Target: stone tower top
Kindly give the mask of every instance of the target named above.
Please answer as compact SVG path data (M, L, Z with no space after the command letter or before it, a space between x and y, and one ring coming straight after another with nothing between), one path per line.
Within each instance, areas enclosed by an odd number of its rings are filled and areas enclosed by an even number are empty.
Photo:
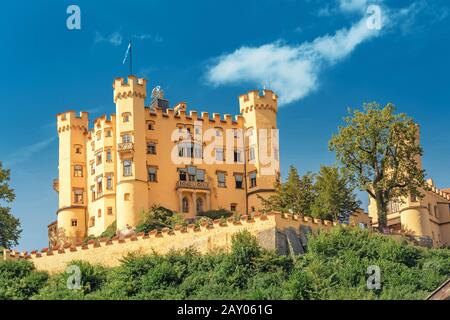
M271 110L276 113L277 111L277 104L278 96L271 90L265 89L261 91L255 90L250 91L246 94L239 95L240 110L242 114L255 109L267 109Z
M125 82L124 78L120 77L115 79L113 83L114 94L113 98L115 103L119 99L125 99L129 98L138 97L144 99L146 98L146 87L147 81L143 78L138 78L131 75L127 77L127 82Z

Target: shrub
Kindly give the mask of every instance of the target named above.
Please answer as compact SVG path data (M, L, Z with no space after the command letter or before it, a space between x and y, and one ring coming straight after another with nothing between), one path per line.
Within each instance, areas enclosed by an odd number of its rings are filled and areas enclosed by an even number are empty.
M224 218L228 218L232 216L233 216L234 213L230 211L228 211L224 209L221 209L217 210L210 210L202 212L201 212L197 215L207 217L213 220Z
M19 260L17 261L0 261L0 300L5 300L28 299L35 294L44 286L48 279L48 274L45 272L41 272L35 271L34 265L30 262L25 260Z
M181 214L176 213L169 209L159 206L154 205L149 211L141 213L141 222L136 228L136 232L143 232L147 233L152 230L159 229L166 227L172 228L178 224L183 224L184 220Z

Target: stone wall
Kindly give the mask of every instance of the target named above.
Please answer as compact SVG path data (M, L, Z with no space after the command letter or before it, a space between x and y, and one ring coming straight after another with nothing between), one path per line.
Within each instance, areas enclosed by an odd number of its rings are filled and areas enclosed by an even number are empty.
M4 259L30 259L38 270L43 270L53 273L64 271L68 263L74 260L82 260L90 263L113 267L120 265L121 259L129 253L148 254L154 253L165 254L173 249L178 250L193 247L202 254L219 249L229 250L231 246L232 235L243 230L247 230L257 238L258 242L263 248L276 251L281 254L301 254L306 247L307 233L315 234L320 228L325 230L337 225L339 223L298 215L273 212L265 215L257 214L251 219L244 215L238 222L231 218L226 221L215 220L211 226L205 223L199 227L192 225L185 227L177 226L172 230L166 228L159 232L155 230L146 235L142 233L123 238L103 239L96 241L91 240L87 245L69 245L62 247L56 247L51 250L47 248L37 251L19 253L14 251L4 250ZM359 221L353 221L350 226L355 226Z

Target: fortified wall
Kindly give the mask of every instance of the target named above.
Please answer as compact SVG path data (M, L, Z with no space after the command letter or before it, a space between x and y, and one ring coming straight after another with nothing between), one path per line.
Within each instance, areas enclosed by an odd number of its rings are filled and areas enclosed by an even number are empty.
M4 250L4 260L27 259L33 262L37 270L47 271L53 273L64 271L68 264L74 260L82 260L90 263L113 267L120 265L121 259L129 253L146 254L156 253L165 254L172 250L179 250L192 247L204 254L218 249L230 250L232 235L242 230L246 230L256 237L260 245L264 248L276 251L281 254L294 253L302 253L306 239L306 234L310 232L316 233L318 229L328 229L339 224L334 222L296 215L271 212L267 214L256 214L251 218L244 216L237 221L230 217L227 221L214 220L213 224L205 223L198 227L189 224L187 227L177 226L173 229L165 228L160 231L153 230L148 234L141 233L122 238L104 239L97 241L92 240L87 244L59 246L55 247L51 250L47 248L29 253Z

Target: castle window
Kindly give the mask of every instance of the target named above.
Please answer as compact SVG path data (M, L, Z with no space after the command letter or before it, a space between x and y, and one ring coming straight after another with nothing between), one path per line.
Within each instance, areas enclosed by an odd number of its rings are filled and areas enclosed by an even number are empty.
M78 226L78 222L77 219L72 219L71 222L71 226L73 227L77 227Z
M240 131L242 130L238 129L233 129L233 134L234 138L239 138L240 136Z
M83 204L83 196L84 190L80 188L76 188L73 190L74 196L74 203L77 204Z
M187 170L185 169L180 169L179 172L179 180L182 181L186 181L187 179Z
M130 193L125 193L124 196L124 201L130 201L131 199Z
M80 145L76 145L74 146L75 150L75 153L78 154L82 154L82 146Z
M199 182L204 182L205 180L205 171L203 170L198 169L197 171L196 169L196 181Z
M203 155L202 149L202 145L200 144L194 144L194 158L201 159L202 159Z
M112 173L108 173L106 176L106 189L109 190L113 190L113 175Z
M411 195L410 199L411 197L411 202L417 202L417 198L416 195Z
M250 161L255 160L255 147L253 146L251 146L249 150L249 159Z
M98 196L102 196L103 192L103 176L98 176L97 179L97 192Z
M154 127L154 123L153 121L149 121L148 120L147 125L148 130L152 130L156 129Z
M151 182L157 182L157 168L153 166L150 166L147 168L148 172L148 181Z
M237 163L241 163L241 151L237 149L235 149L234 152L234 162Z
M201 198L197 198L196 203L197 214L198 213L200 213L204 211L203 204L203 199Z
M185 196L182 200L182 212L184 213L188 213L189 211L189 201Z
M91 150L94 151L95 149L95 143L93 140L91 143Z
M254 172L256 171L252 172L249 174L250 180L250 188L252 188L256 187L257 183L255 182L257 181L256 178L256 172Z
M91 175L94 175L95 173L95 162L91 162L90 164L91 168Z
M129 134L123 134L122 137L122 143L130 143L131 141L131 135Z
M90 187L91 193L92 201L96 199L95 185L93 185Z
M237 210L237 204L236 203L232 203L231 205L230 203L230 211L232 212L236 212Z
M124 160L123 163L123 176L132 176L132 161L130 160Z
M97 131L96 133L96 137L97 141L101 140L101 131Z
M156 146L155 142L147 142L147 154L156 155Z
M90 227L94 227L95 225L95 217L91 217L90 220L90 224L89 225Z
M99 152L95 155L96 159L96 165L100 165L102 162L102 154L103 153Z
M112 162L112 150L110 149L106 149L106 161L108 162Z
M122 118L124 123L127 122L131 121L130 120L131 113L127 112L122 114Z
M75 165L74 168L74 177L83 177L83 167L80 165Z
M215 133L216 137L221 137L222 135L222 129L218 128L216 128Z
M248 137L252 137L254 135L254 131L253 128L249 128L247 131L247 135Z
M107 210L107 214L109 215L113 215L113 208L112 207L108 207Z
M243 187L243 175L241 174L235 174L235 188L238 189L242 189Z
M100 218L102 216L102 212L101 209L98 209L98 217Z
M215 150L216 156L216 160L219 161L224 161L224 149L222 148L216 148Z
M112 131L108 129L109 130L105 130L105 137L111 137L112 135Z
M180 143L182 144L178 144L178 153L179 157L184 157L191 158L192 156L192 149L193 147L191 143Z
M217 172L218 187L220 187L225 188L226 186L226 181L225 172Z
M435 217L439 218L438 217L438 208L436 204L434 207L434 211Z

